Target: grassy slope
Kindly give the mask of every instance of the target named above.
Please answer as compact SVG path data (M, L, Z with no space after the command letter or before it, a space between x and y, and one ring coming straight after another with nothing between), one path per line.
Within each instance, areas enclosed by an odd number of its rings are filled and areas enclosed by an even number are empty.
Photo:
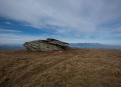
M0 51L0 87L121 87L121 50L112 50L94 49L74 49L66 51L60 52L62 51L46 52L28 52L23 50L9 51Z

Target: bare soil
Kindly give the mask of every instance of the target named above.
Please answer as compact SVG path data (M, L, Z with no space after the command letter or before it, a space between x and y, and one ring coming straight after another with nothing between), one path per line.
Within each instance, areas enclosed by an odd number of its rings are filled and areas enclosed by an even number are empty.
M108 50L100 49L72 48L74 49L63 51L43 52L29 52L25 50L1 51L0 52L0 87L121 87L121 50Z

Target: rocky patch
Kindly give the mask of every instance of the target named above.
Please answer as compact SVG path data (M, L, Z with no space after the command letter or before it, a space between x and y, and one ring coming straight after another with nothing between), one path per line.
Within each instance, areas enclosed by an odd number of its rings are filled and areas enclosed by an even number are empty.
M71 48L68 46L68 43L57 40L55 39L49 38L46 40L38 40L27 42L24 43L24 46L27 50L32 51L49 51L62 50L66 50Z

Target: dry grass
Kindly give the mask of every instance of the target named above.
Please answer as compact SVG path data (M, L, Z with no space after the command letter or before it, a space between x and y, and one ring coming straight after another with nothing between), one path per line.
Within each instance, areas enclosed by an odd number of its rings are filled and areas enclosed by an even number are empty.
M24 50L10 51L0 51L0 87L121 87L121 50L112 50L94 49L74 49L66 51L60 52L62 51L46 52L28 52Z

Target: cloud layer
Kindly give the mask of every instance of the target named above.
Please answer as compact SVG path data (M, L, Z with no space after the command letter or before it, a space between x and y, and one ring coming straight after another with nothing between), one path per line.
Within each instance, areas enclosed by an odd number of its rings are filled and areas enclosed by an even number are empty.
M35 27L46 27L49 25L57 26L65 28L69 28L69 29L78 31L79 32L87 32L87 33L95 30L100 25L106 22L113 21L117 19L121 16L121 10L120 12L121 6L121 1L119 0L18 0L20 1L12 0L1 0L0 3L0 14L1 14L13 19L23 21Z
M101 35L102 34L103 34L110 37L118 35L119 36L121 36L121 0L0 0L0 16L3 16L8 18L13 19L17 21L21 21L26 23L26 26L30 26L35 27L39 29L47 28L48 29L53 30L58 33L68 33L72 34L72 32L75 32L75 34L84 35L90 36L95 33L100 35L99 37L102 38ZM117 31L120 31L117 33L113 33ZM110 26L114 27L112 28L108 27Z
M23 31L12 30L4 29L0 28L0 32L7 32L12 33L10 32L15 33L19 33Z

